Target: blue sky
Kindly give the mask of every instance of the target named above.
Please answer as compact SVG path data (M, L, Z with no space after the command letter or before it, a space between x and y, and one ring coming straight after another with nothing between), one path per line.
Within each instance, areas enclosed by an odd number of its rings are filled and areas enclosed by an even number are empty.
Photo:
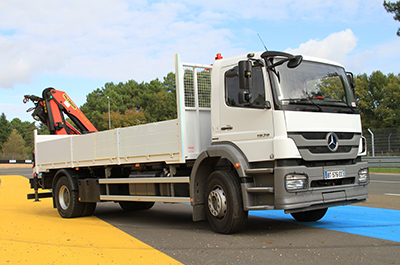
M383 9L382 0L249 0L245 1L229 0L176 1L78 0L61 1L55 0L0 0L0 113L4 112L9 121L16 117L24 121L33 121L32 117L24 111L33 104L22 104L23 95L28 94L40 95L44 88L51 87L65 91L79 107L86 101L86 95L108 82L125 82L131 79L141 82L163 77L174 69L173 55L180 52L182 61L194 63L211 64L217 52L226 57L264 50L257 33L262 37L268 49L326 58L343 64L347 70L357 74L381 70L384 74L400 72L400 37L395 36L400 23Z

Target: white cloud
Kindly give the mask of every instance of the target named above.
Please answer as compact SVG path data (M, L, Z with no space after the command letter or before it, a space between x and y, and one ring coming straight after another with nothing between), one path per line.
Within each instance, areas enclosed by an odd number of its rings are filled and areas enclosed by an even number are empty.
M358 73L365 73L369 75L374 71L378 70L386 74L393 73L398 74L400 70L399 68L400 56L399 50L400 44L400 38L396 37L391 40L391 41L377 45L374 49L360 52L353 55L348 56L347 61L347 69L354 69L353 72Z
M66 58L66 52L55 49L55 47L47 47L43 43L37 42L30 37L13 37L7 38L0 36L0 49L2 52L2 58L0 61L0 87L10 88L16 83L29 83L36 72L53 71L60 67L62 63Z
M305 0L301 1L293 0L269 1L251 0L247 1L227 0L220 1L206 0L199 2L176 1L160 2L153 1L105 0L75 0L65 1L43 0L34 1L12 0L2 0L0 4L0 88L9 88L22 83L30 83L34 77L44 74L126 81L128 79L144 81L164 76L168 71L173 71L173 54L179 52L184 60L211 64L216 52L223 52L224 57L247 52L246 45L250 42L247 33L254 30L252 22L266 21L265 31L274 26L271 22L313 20L347 21L356 18L360 20L375 19L376 14L372 10L378 6L383 10L381 3L374 0ZM349 28L348 30L329 35L325 40L313 39L293 50L311 52L315 55L341 61L345 61L350 51L355 47L357 39Z
M357 38L349 28L347 30L336 33L331 34L323 40L315 39L310 40L307 42L294 49L290 48L285 51L290 53L306 55L328 59L342 63L346 63L347 55L357 46Z
M57 1L44 0L32 2L6 1L0 10L0 28L12 33L0 37L0 48L5 53L0 63L0 87L7 88L19 83L28 83L36 75L48 73L114 80L136 79L140 81L160 77L173 70L173 54L177 52L184 54L191 54L190 58L202 60L210 58L203 63L211 63L216 49L223 46L227 51L232 46L229 42L230 30L222 28L214 28L213 23L220 24L225 15L206 10L193 15L186 5L179 3L163 3L139 4L122 1Z
M395 38L387 43L383 43L375 46L370 50L358 51L356 48L358 39L349 28L347 30L331 34L323 40L315 39L310 40L305 43L300 44L298 48L288 48L286 52L294 54L300 54L323 58L338 62L345 66L347 70L354 72L356 74L361 74L363 73L370 74L374 71L380 70L385 74L394 72L399 69L400 54L398 47L400 47L400 38Z
M5 113L7 120L10 121L13 119L18 117L21 121L28 121L32 122L33 120L31 113L26 112L26 110L32 106L28 106L23 104L16 104L0 103L0 114Z
M256 19L268 21L299 20L344 21L348 22L361 21L367 21L373 19L377 19L381 14L385 12L382 6L382 2L374 0L289 0L271 1L249 0L245 1L231 0L222 0L218 1L212 0L204 0L195 3L205 9L212 7L213 11L228 14L228 17L238 19L242 18L249 19Z

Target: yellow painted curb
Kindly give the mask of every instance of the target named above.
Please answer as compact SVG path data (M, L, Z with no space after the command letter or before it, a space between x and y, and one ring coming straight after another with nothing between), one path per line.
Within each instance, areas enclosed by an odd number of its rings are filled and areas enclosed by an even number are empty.
M0 264L28 263L35 264L168 264L182 264L177 261L109 224L93 216L69 219L62 219L53 207L51 199L43 199L39 202L34 202L26 199L26 194L33 192L29 188L29 183L27 179L21 176L0 176Z

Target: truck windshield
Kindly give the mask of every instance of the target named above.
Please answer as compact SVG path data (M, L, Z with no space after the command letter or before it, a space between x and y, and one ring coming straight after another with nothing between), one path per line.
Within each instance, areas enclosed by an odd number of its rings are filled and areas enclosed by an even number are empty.
M270 70L270 77L272 81L274 90L274 95L276 103L275 106L279 109L301 111L340 112L347 113L357 113L355 99L352 90L350 89L344 69L338 66L308 61L303 61L298 67L290 69L285 63Z

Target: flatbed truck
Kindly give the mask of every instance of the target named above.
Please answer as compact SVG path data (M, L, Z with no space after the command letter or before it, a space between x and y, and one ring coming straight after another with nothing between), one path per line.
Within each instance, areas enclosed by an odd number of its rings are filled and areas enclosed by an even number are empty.
M111 201L119 203L122 209L129 211L150 209L155 202L172 203L186 203L192 205L193 221L208 220L214 231L227 234L237 232L245 227L249 210L283 210L299 221L316 221L322 218L329 207L364 202L368 196L367 188L369 181L368 164L360 159L366 152L366 141L362 135L361 118L357 109L354 81L351 73L347 73L342 65L331 61L281 52L265 51L228 58L219 58L211 65L182 63L179 54L175 55L176 88L177 96L177 119L80 135L39 135L34 133L35 156L34 161L34 177L31 181L31 187L36 191L27 198L51 197L61 217L68 218L92 215L97 203ZM39 193L38 189L46 189L52 191Z

